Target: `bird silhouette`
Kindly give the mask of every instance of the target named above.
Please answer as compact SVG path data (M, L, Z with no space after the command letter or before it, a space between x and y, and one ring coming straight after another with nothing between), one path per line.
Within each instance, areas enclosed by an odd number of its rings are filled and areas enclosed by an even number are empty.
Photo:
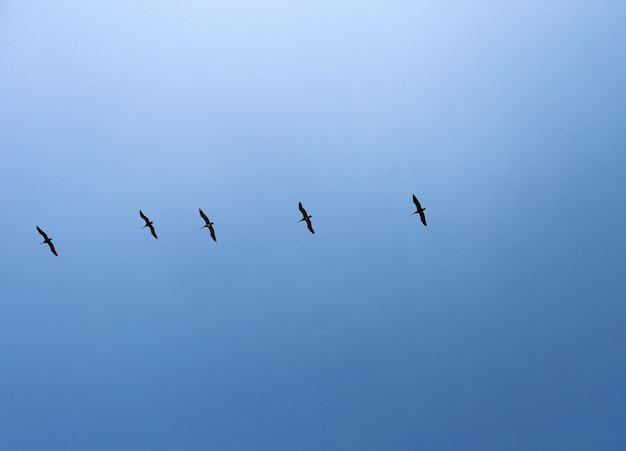
M44 241L39 244L44 244L44 243L48 244L52 253L56 256L58 256L58 255L52 242L52 241L42 229L37 226L36 227L37 229L40 234L44 239Z
M210 221L208 217L206 215L202 210L203 209L199 208L199 213L205 222L205 225L200 228L208 228L210 232L210 234L212 238L216 243L216 239L215 232L213 227L214 223Z
M419 214L421 221L425 227L426 226L427 226L426 218L424 212L427 208L422 208L420 203L414 194L413 195L413 202L416 207L416 211L411 215L418 214Z
M313 234L315 233L312 226L310 219L313 216L308 215L301 202L299 202L299 209L303 216L303 218L297 222L299 222L306 221L308 230Z
M153 226L153 222L149 220L149 218L143 214L143 213L140 209L140 214L141 218L147 223L141 228L149 227L152 235L153 235L155 239L158 239L157 235Z

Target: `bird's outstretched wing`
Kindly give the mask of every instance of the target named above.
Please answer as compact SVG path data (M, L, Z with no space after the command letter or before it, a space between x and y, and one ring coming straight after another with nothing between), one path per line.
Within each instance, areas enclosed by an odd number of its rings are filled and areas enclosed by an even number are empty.
M155 239L158 239L158 237L152 224L148 224L152 235L153 235Z
M215 242L217 242L214 229L212 225L210 225L208 226L210 233L210 234L212 238Z
M58 256L58 255L52 242L50 241L48 241L48 244L52 253L56 256Z
M414 194L413 195L413 201L417 209L417 210L421 210L421 205L420 203Z
M423 210L422 209L419 213L420 219L424 226L428 226L427 225L425 214Z
M36 227L40 235L47 241L48 239L48 237L46 233L41 229L37 226Z
M315 230L314 232L311 221L307 219L307 227L309 231L313 234L315 234Z
M199 213L200 215L207 224L210 222L209 219L202 210L203 209L199 208Z
M299 209L301 213L302 213L305 218L309 216L308 215L301 202L299 202Z
M145 220L147 224L149 221L148 217L140 210L140 215L143 220L144 218L144 222Z

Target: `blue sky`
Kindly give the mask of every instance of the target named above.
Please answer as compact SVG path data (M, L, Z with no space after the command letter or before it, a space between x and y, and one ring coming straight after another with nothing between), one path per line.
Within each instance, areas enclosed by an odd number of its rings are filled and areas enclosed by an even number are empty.
M626 5L616 1L443 2L375 1L98 2L20 0L0 3L0 229L4 251L0 261L0 449L393 450L622 450L626 445L626 327L626 242L624 235L626 188ZM411 216L413 192L427 209L428 228ZM213 244L198 214L199 207L214 221L218 242ZM309 234L296 207L300 200L311 214L316 235ZM40 245L37 224L54 240L59 258ZM159 240L141 228L140 208L154 221Z

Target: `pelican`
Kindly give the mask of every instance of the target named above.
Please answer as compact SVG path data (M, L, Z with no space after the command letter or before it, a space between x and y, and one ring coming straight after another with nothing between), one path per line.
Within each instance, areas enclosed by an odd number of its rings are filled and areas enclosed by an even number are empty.
M37 226L36 227L39 233L44 239L44 241L39 244L44 244L44 243L48 244L52 253L56 256L58 256L58 255L52 242L52 241L42 229Z
M299 202L299 209L303 216L303 218L297 222L299 222L306 221L308 230L313 234L315 233L312 226L310 219L313 216L308 215L301 202Z
M141 228L149 227L151 231L151 234L155 237L153 238L158 239L157 235L153 226L153 222L149 220L149 218L143 214L143 213L140 209L140 214L141 218L147 223Z
M210 234L212 238L216 243L216 239L215 232L213 227L214 223L210 221L208 217L206 215L202 210L203 209L199 208L199 213L205 222L205 225L200 228L208 228L210 232Z
M414 194L413 195L413 202L416 207L416 211L411 215L418 214L419 214L421 221L425 227L426 226L427 226L426 218L424 212L427 208L422 208L420 203Z

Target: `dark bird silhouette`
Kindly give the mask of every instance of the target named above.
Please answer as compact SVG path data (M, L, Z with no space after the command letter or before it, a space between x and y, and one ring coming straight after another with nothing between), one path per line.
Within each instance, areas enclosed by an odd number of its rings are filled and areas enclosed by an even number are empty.
M213 227L214 223L210 221L208 217L206 215L202 210L203 209L199 208L199 213L205 222L205 225L200 228L208 228L210 232L210 234L212 238L216 243L216 239L215 232Z
M143 213L140 209L140 214L141 218L147 223L141 228L149 227L152 235L153 235L155 239L158 239L157 235L153 226L153 222L149 220L149 218L143 214Z
M44 244L44 243L48 244L52 253L56 256L58 256L58 255L52 242L52 241L42 229L37 226L36 227L39 233L44 239L44 241L39 244Z
M303 216L303 218L297 222L299 222L306 221L308 230L313 234L315 233L312 226L310 219L313 216L308 215L301 202L299 202L299 209Z
M416 207L416 211L411 215L418 214L419 214L421 221L425 227L426 226L427 226L426 218L424 212L427 208L422 208L420 203L414 194L413 195L413 202Z

